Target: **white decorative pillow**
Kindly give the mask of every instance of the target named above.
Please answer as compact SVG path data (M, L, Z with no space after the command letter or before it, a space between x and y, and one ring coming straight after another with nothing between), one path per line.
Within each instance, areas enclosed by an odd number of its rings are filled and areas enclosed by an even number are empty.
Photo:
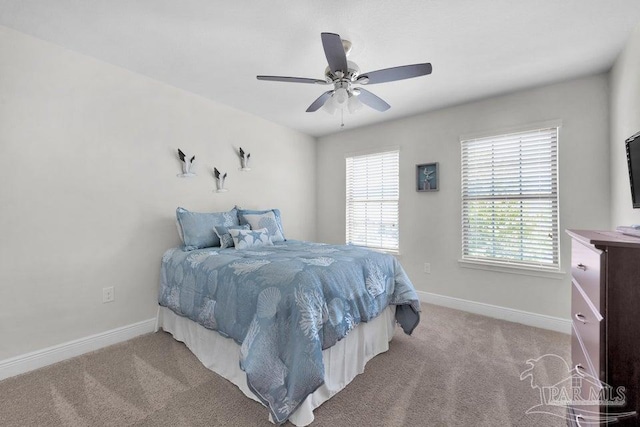
M238 210L238 217L241 224L249 224L252 230L266 228L271 238L272 242L278 242L286 240L283 233L279 214L279 210L273 209L272 210L260 211Z
M264 246L273 246L268 230L265 228L255 230L229 229L229 232L232 237L236 249L243 249Z

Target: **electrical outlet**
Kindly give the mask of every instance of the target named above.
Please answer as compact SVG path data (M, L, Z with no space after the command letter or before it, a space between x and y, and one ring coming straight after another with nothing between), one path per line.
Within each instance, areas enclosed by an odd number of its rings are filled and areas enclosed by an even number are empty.
M431 273L431 268L430 263L424 263L424 273L429 274Z
M106 287L104 288L103 289L103 301L101 302L106 303L113 302L115 298L114 291L114 287Z

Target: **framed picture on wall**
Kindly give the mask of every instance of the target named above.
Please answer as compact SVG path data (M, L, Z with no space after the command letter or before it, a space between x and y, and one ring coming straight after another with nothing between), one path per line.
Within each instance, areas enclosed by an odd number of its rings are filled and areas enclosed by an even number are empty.
M416 191L420 192L437 191L439 190L439 185L438 162L428 163L420 164L416 165Z

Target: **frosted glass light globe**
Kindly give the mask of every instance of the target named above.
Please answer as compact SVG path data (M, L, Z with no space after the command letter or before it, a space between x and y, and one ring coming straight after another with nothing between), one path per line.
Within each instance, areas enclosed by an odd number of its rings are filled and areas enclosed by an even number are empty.
M348 94L346 89L344 88L340 88L336 90L334 95L338 104L343 104L347 101L348 97Z

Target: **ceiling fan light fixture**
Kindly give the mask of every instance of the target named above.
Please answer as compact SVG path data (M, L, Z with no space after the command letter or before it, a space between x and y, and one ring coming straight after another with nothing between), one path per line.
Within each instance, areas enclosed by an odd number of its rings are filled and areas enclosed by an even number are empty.
M332 97L335 97L335 101L340 105L344 104L348 101L349 95L347 91L348 90L343 87L341 87L336 90L334 96Z
M362 102L361 102L355 94L351 94L348 100L347 105L348 110L350 114L353 114L360 110L363 106Z
M333 94L324 104L322 108L325 112L333 116L338 108L335 98L335 94Z

